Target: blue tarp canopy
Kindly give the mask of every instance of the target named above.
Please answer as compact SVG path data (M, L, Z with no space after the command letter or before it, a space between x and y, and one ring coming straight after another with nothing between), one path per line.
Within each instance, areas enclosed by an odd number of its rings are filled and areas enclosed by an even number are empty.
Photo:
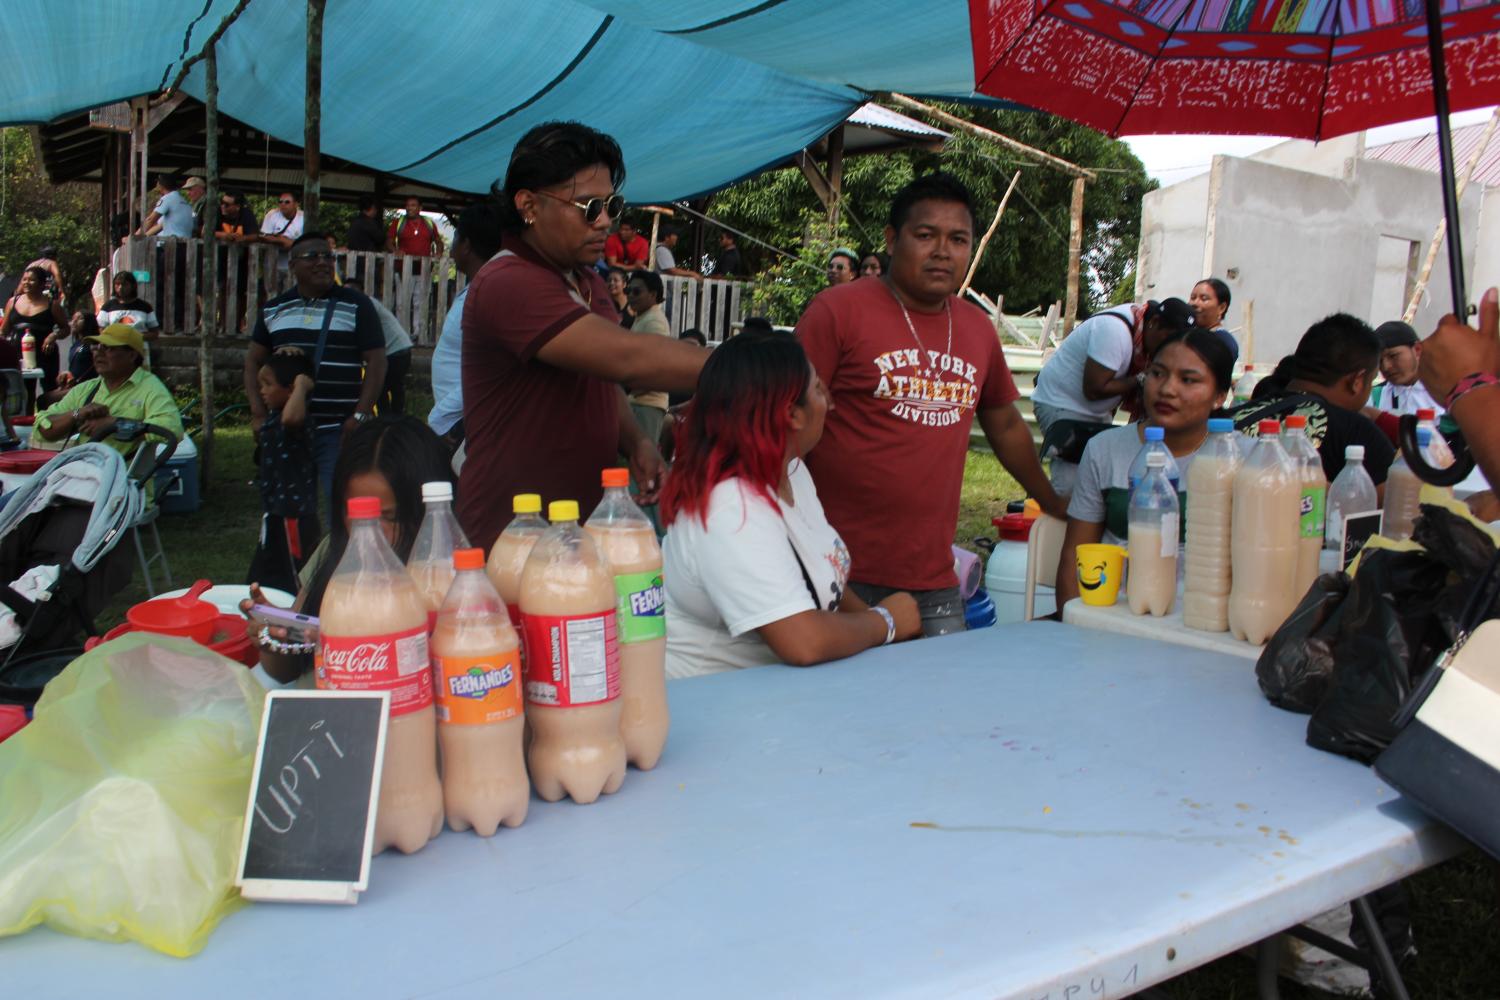
M452 189L481 192L501 174L516 140L536 122L575 119L611 133L623 146L629 173L625 194L638 203L708 192L786 158L830 131L878 89L967 99L973 90L973 55L965 0L868 0L856 5L813 0L328 0L323 33L322 150L330 155ZM0 122L31 125L163 89L236 5L227 0L6 0L6 31L0 35ZM306 7L302 0L252 0L218 45L219 104L223 112L282 140L301 145L303 134ZM196 98L205 96L201 62L182 87Z

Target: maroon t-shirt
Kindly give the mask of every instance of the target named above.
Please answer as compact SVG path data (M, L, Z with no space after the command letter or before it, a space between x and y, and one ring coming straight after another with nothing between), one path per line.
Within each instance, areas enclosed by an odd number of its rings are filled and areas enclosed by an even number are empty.
M512 515L512 496L521 493L539 493L545 502L576 499L585 518L601 498L600 471L617 463L620 389L613 383L546 364L535 356L553 337L592 311L613 323L618 318L604 282L592 268L574 271L581 296L555 268L541 260L522 240L506 238L505 254L489 261L471 282L463 311L462 371L466 457L460 476L457 507L458 518L470 542L488 551Z
M952 349L948 351L948 315L910 311L915 337L892 291L879 279L864 278L825 290L814 298L797 325L796 333L833 400L821 441L806 459L827 518L850 548L853 581L908 590L932 590L956 585L951 547L956 526L970 430L975 412L1007 405L1019 398L993 326L977 307L951 297Z

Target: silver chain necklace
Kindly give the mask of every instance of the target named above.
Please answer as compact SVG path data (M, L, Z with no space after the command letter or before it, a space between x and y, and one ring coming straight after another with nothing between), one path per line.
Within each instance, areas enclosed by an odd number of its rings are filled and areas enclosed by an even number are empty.
M891 286L882 278L882 282L900 308L909 331L920 350L926 351L925 346L916 332L914 324L907 308L901 298ZM945 299L944 307L947 318L947 344L945 355L951 357L953 325L952 326L951 302Z

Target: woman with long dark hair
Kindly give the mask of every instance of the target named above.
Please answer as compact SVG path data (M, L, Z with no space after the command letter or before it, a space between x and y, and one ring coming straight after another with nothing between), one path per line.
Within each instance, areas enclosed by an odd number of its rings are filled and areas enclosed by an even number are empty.
M6 349L3 367L20 368L23 337L29 332L33 337L39 365L43 372L43 389L54 389L58 366L56 343L47 339L54 331L67 329L68 319L61 306L46 294L50 277L47 271L37 266L29 266L24 271L14 296L6 303L0 323L0 338L14 346L14 351ZM52 345L49 353L46 346Z
M1215 277L1208 277L1194 285L1188 301L1194 315L1194 325L1213 332L1223 340L1236 361L1239 354L1239 345L1224 324L1231 301L1231 290L1225 282Z
M803 459L821 437L830 399L797 340L785 334L746 332L717 348L709 357L677 435L674 464L661 494L661 518L668 529L664 545L668 676L684 677L776 662L804 666L844 657L884 643L920 635L921 623L914 598L896 592L872 609L847 588L850 571L848 549L827 521Z
M462 375L467 454L457 512L469 538L488 549L510 519L513 494L537 492L550 499L576 499L586 514L601 499L600 470L626 455L642 503L655 500L663 465L656 445L635 423L621 386L633 390L690 391L705 358L696 348L667 337L635 337L618 325L618 312L596 268L612 223L623 213L625 170L620 148L611 137L575 122L548 122L532 128L515 146L504 179L491 187L504 233L501 252L481 269L470 285L463 316Z

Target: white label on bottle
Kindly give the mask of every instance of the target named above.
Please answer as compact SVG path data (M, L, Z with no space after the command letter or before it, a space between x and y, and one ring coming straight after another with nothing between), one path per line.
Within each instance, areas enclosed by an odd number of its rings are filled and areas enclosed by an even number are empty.
M570 692L573 704L584 704L608 700L608 663L604 618L573 619L566 623L566 635Z
M1164 558L1175 556L1177 552L1179 532L1178 522L1179 516L1177 511L1161 514L1161 523L1160 556Z

